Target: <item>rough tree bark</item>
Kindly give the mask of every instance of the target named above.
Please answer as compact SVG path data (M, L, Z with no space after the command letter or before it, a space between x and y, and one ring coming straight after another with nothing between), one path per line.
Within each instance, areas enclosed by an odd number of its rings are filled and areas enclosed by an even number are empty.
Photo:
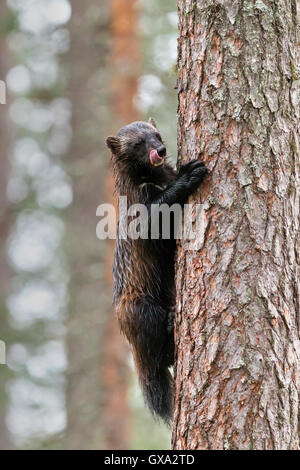
M177 298L176 341L177 345L176 384L176 404L173 433L173 448L178 449L299 449L299 377L300 355L299 331L300 315L299 190L300 153L299 134L300 121L299 68L299 2L292 0L232 0L179 0L179 160L204 159L211 172L202 190L193 197L190 202L204 202L198 250L186 251L184 242L179 245L177 268Z

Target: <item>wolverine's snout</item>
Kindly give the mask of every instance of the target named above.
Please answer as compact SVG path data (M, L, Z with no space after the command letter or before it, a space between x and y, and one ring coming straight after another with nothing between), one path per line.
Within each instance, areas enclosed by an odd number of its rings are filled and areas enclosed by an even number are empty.
M165 157L166 155L166 148L163 144L162 146L160 146L157 150L158 153L161 158Z

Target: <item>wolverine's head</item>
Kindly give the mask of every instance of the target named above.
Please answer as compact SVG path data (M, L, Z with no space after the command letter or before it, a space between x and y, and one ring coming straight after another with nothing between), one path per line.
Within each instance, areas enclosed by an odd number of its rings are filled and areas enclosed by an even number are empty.
M163 166L166 153L166 148L162 140L161 136L153 119L150 118L148 122L138 121L121 128L115 137L108 137L106 141L107 145L113 154L114 158L130 167L140 174L154 170L157 167Z

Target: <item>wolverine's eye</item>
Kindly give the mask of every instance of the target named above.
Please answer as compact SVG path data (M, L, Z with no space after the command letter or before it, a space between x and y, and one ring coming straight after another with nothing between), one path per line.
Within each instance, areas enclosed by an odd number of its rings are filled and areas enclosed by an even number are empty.
M160 134L159 133L155 133L155 137L162 142L162 139Z
M136 143L136 144L134 145L139 146L145 143L145 139L144 138L140 138Z

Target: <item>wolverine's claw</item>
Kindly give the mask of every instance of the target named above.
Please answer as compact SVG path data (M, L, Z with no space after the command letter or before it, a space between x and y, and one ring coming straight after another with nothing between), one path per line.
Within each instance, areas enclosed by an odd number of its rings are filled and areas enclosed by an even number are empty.
M194 159L189 162L182 165L179 171L179 175L188 174L192 173L195 169L205 167L205 163L203 161L199 161Z

